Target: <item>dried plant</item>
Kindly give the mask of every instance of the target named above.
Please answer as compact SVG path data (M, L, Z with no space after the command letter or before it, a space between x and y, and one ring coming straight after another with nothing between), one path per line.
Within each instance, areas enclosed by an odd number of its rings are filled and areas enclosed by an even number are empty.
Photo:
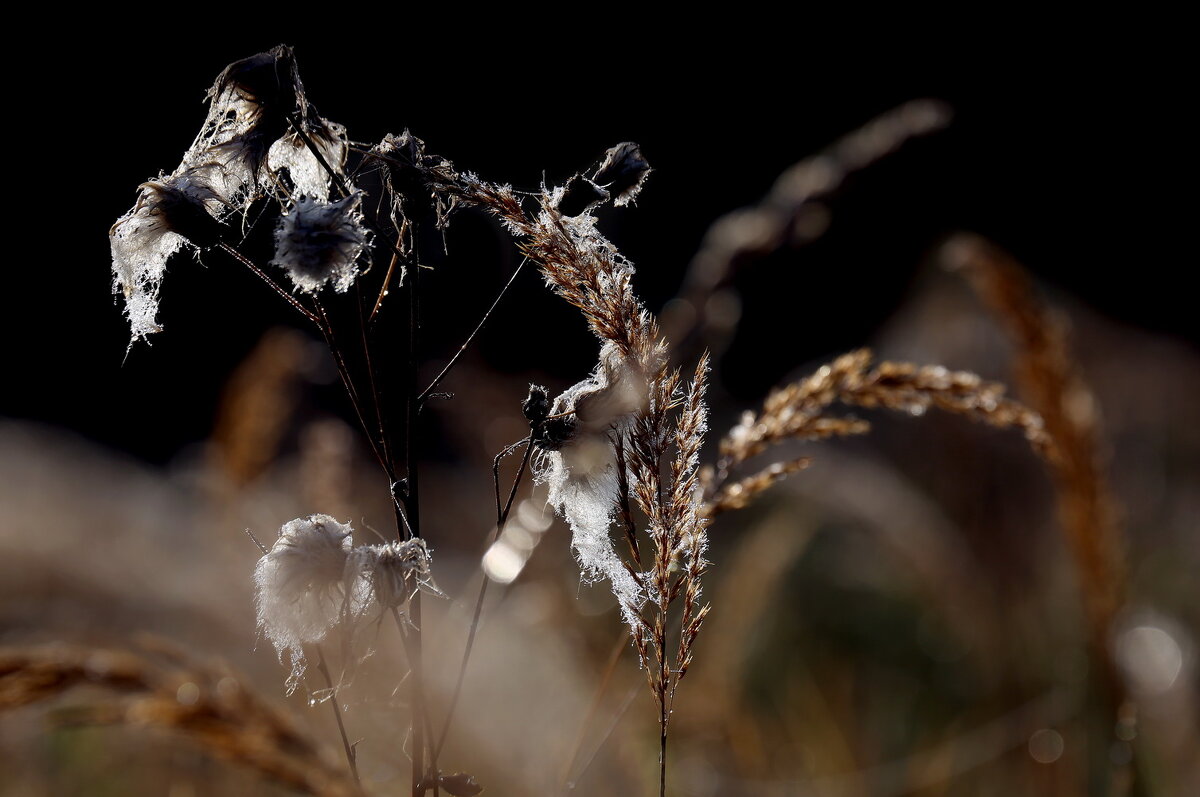
M708 419L704 399L708 359L701 357L691 383L684 389L680 372L667 370L667 343L661 339L656 321L632 291L633 267L597 229L593 211L610 199L620 205L635 198L650 170L636 145L627 142L611 148L589 177L576 177L563 186L540 192L536 214L527 212L511 188L485 183L470 175L452 181L430 173L430 185L456 200L481 206L498 216L519 239L524 254L538 264L548 285L580 311L602 344L599 363L593 375L557 396L544 412L530 412L530 405L548 402L544 389L534 388L525 406L536 424L529 443L539 445L538 477L550 484L549 500L573 528L573 547L585 578L607 578L619 603L659 709L660 741L660 793L665 793L667 735L673 697L693 658L693 645L710 607L701 604L701 577L706 567L707 519L700 512L697 470ZM578 181L597 190L601 197L576 216L565 215L559 206ZM641 558L631 504L643 515L654 558L646 567ZM609 530L618 514L630 545L629 560L618 557ZM681 602L677 647L668 638L668 613Z
M256 606L259 628L272 643L281 659L287 653L292 668L287 684L289 694L297 688L306 668L305 645L320 643L345 614L353 611L344 576L350 560L352 528L325 514L292 520L281 528L277 539L270 549L264 552L255 569Z
M758 413L748 411L720 442L720 457L714 469L706 470L702 479L706 501L702 511L708 517L745 506L758 494L786 476L808 466L808 458L773 463L752 475L730 482L734 470L773 446L789 440L815 440L866 433L871 426L858 418L829 415L829 408L835 403L893 410L920 417L931 407L962 415L995 427L1020 429L1039 455L1053 456L1052 442L1038 413L1003 395L1005 387L968 372L952 371L940 366L923 366L885 361L871 369L872 352L864 349L844 355L817 370L812 376L771 392Z
M1041 304L1026 273L1014 260L975 236L959 236L946 243L940 255L948 266L961 271L1017 344L1015 368L1019 387L1042 418L1046 435L1054 444L1055 456L1050 459L1058 486L1060 521L1077 564L1094 643L1104 649L1113 619L1123 601L1125 580L1117 507L1106 480L1099 442L1099 407L1068 351L1064 317Z
M1019 387L1044 420L1045 433L1054 444L1055 456L1049 458L1058 500L1059 523L1075 565L1086 618L1089 651L1106 704L1096 755L1101 758L1114 741L1113 729L1121 727L1122 717L1137 715L1113 656L1117 616L1125 602L1126 576L1118 508L1105 474L1098 404L1069 353L1065 318L1041 302L1027 273L1015 260L981 238L963 234L948 240L940 252L942 261L949 268L961 272L1008 333L1015 345L1015 370Z
M600 215L635 202L652 170L637 144L622 141L561 185L523 192L461 170L406 130L369 147L351 144L344 127L319 117L303 90L293 52L282 46L227 66L209 90L209 116L176 170L139 186L136 203L111 229L114 291L123 296L133 344L160 330L156 310L167 259L184 248L209 253L253 274L321 334L331 353L353 412L380 468L395 517L394 540L356 546L351 525L319 513L289 521L260 559L254 575L259 628L292 666L285 688L295 690L313 652L330 697L344 685L331 676L320 644L337 633L344 672L353 667L355 629L392 614L405 653L397 681L407 685L408 733L397 746L411 761L411 794L469 795L481 789L469 773L444 774L439 765L475 640L488 582L482 580L455 690L440 730L434 724L424 677L422 595L445 597L436 584L432 548L422 535L419 468L423 410L491 316L489 309L435 379L421 385L421 254L463 208L477 208L499 220L525 256L491 306L496 307L528 261L536 265L549 289L578 310L599 344L595 369L559 394L533 384L522 406L529 436L495 458L496 534L499 540L526 472L546 485L549 502L572 530L571 546L583 580L610 585L658 710L660 795L666 795L668 730L678 687L694 662L696 641L711 607L702 596L710 523L720 514L747 506L770 486L810 465L807 457L781 458L744 474L754 460L780 443L864 434L868 422L830 412L835 403L921 415L933 407L999 428L1017 428L1039 453L1060 464L1082 455L1084 433L1041 400L1033 403L1047 417L1005 396L1003 387L966 372L889 361L874 365L867 349L844 355L806 379L774 391L721 440L716 465L700 469L708 427L707 389L710 356L702 354L686 370L673 367L668 338L634 291L634 267L598 229ZM846 176L888 154L910 138L943 127L949 112L938 103L916 102L884 115L824 153L787 171L762 205L718 222L695 260L682 298L700 307L739 261L819 233L820 203ZM500 498L499 459L523 445L526 449L505 503ZM249 244L256 224L273 229L273 253L265 258ZM358 772L338 700L332 703L350 772ZM1037 366L1047 395L1064 395L1049 366ZM1080 461L1076 471L1064 470L1064 481L1082 483L1095 474ZM705 324L697 315L695 325L671 328L689 338ZM1071 512L1092 523L1092 505Z
M91 702L57 714L56 722L72 725L125 725L169 731L190 739L207 753L251 770L266 779L303 793L325 797L349 797L362 793L342 769L326 759L321 749L301 733L289 717L253 694L236 675L223 668L200 664L159 643L145 642L143 649L112 649L63 645L0 648L0 712L59 697L82 685L114 691L119 697Z
M664 328L668 337L683 348L697 341L718 354L733 328L728 313L713 313L711 308L729 304L720 300L732 289L725 287L739 268L786 245L803 245L818 239L829 225L830 212L826 202L851 175L891 155L913 139L934 133L948 126L953 114L945 104L935 100L913 100L878 116L819 153L794 164L778 176L768 194L757 204L725 214L710 225L699 249L689 264L677 299L664 314Z

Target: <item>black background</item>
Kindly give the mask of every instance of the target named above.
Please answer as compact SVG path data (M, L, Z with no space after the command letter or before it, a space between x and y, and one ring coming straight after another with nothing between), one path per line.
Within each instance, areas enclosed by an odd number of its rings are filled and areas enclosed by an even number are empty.
M234 34L235 23L191 22L151 34L78 31L75 42L31 39L31 55L9 65L10 79L24 90L10 99L10 142L8 309L1 414L54 423L152 461L166 461L208 432L220 384L267 327L297 324L283 304L242 275L179 257L162 288L164 332L126 355L127 327L112 296L107 227L133 203L138 183L176 165L205 116L204 93L224 64L282 42L294 45L308 96L323 116L345 124L354 140L369 142L407 127L462 169L531 189L581 169L617 141L636 140L655 170L636 208L608 212L602 227L638 266L638 291L655 311L672 295L709 222L762 196L782 169L902 101L925 96L942 98L956 110L954 124L851 179L831 203L834 224L814 246L768 258L744 275L744 327L723 368L726 390L751 402L795 365L861 345L899 304L923 260L943 236L961 228L980 232L1010 250L1042 280L1116 320L1196 342L1198 333L1190 287L1194 126L1184 124L1190 91L1168 22L1109 20L1049 28L1042 20L1017 20L1013 30L943 18L912 29L866 19L872 30L772 18L713 19L652 28L627 9L602 9L576 26L455 19L380 18L357 12L318 31L314 24ZM594 363L595 350L575 313L537 286L532 272L504 306L481 353L499 369L577 379ZM456 261L428 280L429 359L442 360L475 321L506 276L512 254L491 223L464 214L449 242ZM782 331L788 352L771 347L768 362L742 341Z

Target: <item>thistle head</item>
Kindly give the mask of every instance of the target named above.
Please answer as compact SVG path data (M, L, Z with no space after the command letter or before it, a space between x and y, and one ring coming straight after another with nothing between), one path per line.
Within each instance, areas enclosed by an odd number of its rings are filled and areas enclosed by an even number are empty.
M345 292L357 276L357 260L369 243L360 208L361 194L355 193L337 202L325 203L309 198L301 198L285 217L281 217L275 233L276 252L272 264L283 268L297 289L312 294L331 282L337 292Z

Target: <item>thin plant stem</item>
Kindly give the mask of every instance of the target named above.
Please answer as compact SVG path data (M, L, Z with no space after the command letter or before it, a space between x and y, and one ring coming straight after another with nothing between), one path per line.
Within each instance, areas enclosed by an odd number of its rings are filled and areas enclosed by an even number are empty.
M418 403L423 403L447 376L484 326L500 302L519 275L524 265L528 262L529 258L525 256L520 262L491 305L467 339L462 344L452 358L424 391L418 396Z
M411 726L411 737L413 741L412 776L412 789L413 797L421 797L424 793L425 729L422 653L420 592L417 592L410 601L409 614L414 627L409 639L410 667L413 677L411 686L413 710Z
M320 330L333 357L341 379L361 427L371 445L372 452L392 483L395 479L393 467L380 448L380 442L367 423L360 397L352 379L344 357L338 345L331 325L322 305L317 301L316 306L320 315L317 325Z
M635 684L629 690L610 722L601 735L597 743L588 756L583 762L575 776L575 781L579 780L589 769L596 756L613 733L617 725L627 712L642 688L640 684ZM571 783L567 782L566 788L571 789Z
M367 423L362 408L362 403L345 361L334 337L332 327L320 302L315 302L317 313L310 311L262 270L259 266L236 249L228 244L220 243L218 247L257 276L289 304L307 318L321 332L334 359L342 381L360 424L372 447L373 452L390 479L394 482L394 470L379 448L379 443Z
M349 742L344 723L341 710L329 671L327 667L323 651L318 644L317 649L318 656L317 667L323 678L327 687L330 691L330 699L344 750L351 773L355 782L360 783L356 760L356 752L354 746Z
M560 778L561 790L566 791L570 786L570 776L586 737L589 728L594 720L616 667L629 639L629 632L626 627L620 634L607 662L572 747L567 761L561 772Z
M432 787L435 797L441 793L438 779L439 772L436 751L431 757L428 775L422 775L422 783ZM408 633L397 609L393 607L391 612L397 627L406 656L411 663L411 653L408 640ZM427 706L423 706L421 711L426 737L433 738L433 731L430 716Z
M370 389L373 400L378 431L382 452L382 458L386 465L385 469L391 481L394 481L394 461L390 450L389 441L382 409L381 396L376 383L375 367L371 357L371 347L368 339L366 325L361 312L362 302L361 292L356 282L355 288L360 310L358 316L361 340Z
M407 284L409 321L409 329L406 371L406 397L405 474L408 489L403 497L404 515L407 519L406 528L412 538L420 537L419 488L419 476L417 452L419 415L420 405L417 394L416 380L420 325L419 306L420 269L419 264L412 271ZM411 735L413 747L411 784L413 797L422 797L425 792L423 780L426 739L424 733L424 696L421 593L417 591L410 601L409 616L413 629L409 637L410 667L412 674L412 703L414 710L411 725Z
M661 710L660 727L660 778L659 791L660 797L665 797L666 793L666 765L667 743L667 710L664 704Z
M384 299L388 294L391 281L396 266L400 260L399 247L403 239L403 228L398 232L397 241L392 256L378 295L371 312L367 320L367 324L372 324L380 310ZM406 218L403 227L407 227L408 221Z
M305 307L293 296L284 289L252 261L236 249L228 244L222 242L217 244L220 249L243 265L262 280L289 304L315 325L321 327L320 322L316 315Z
M477 598L460 668L455 687L440 736L433 753L434 759L439 755L447 739L456 707L460 697L474 643L476 638L483 605L486 596L489 579L484 572L481 581L480 590ZM531 432L523 458L515 478L504 508L497 506L498 514L496 530L492 539L492 543L498 540L509 515L521 481L531 459L534 432Z

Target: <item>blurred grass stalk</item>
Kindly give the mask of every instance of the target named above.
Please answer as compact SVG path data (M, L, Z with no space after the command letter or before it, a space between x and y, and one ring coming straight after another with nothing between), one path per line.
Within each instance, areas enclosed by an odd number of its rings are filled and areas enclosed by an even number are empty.
M1127 599L1126 546L1119 523L1120 513L1106 477L1099 406L1070 356L1066 318L1041 302L1027 273L1015 260L979 236L960 234L945 242L939 256L946 268L960 272L1011 337L1015 350L1015 371L1019 388L1043 420L1046 432L1055 444L1049 461L1057 496L1059 522L1067 549L1073 560L1087 631L1090 691L1095 696L1090 719L1089 769L1091 794L1147 794L1146 774L1138 771L1143 763L1136 740L1118 736L1117 729L1136 722L1137 710L1114 657L1117 618ZM1131 744L1134 752L1127 763L1114 762L1111 753L1114 745Z

